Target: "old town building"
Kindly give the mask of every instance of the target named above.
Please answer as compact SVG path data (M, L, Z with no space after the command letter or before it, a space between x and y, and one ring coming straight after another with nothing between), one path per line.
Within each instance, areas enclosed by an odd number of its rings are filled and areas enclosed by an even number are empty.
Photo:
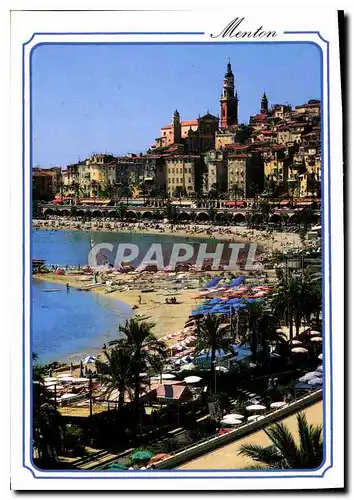
M203 192L207 193L211 190L213 186L217 186L218 190L222 192L227 190L227 155L225 151L217 150L212 150L207 153L204 158L206 169L204 177L203 188Z
M42 171L33 173L34 189L49 196L61 189L68 193L90 197L104 193L108 195L123 186L134 186L134 193L139 196L142 186L149 186L151 190L167 192L171 196L190 196L202 191L206 193L215 188L225 195L232 189L246 196L253 191L269 190L270 186L278 193L302 196L316 195L320 192L321 174L321 101L313 99L294 107L289 104L270 104L268 96L264 91L255 107L256 113L250 117L248 123L239 123L239 101L230 60L223 78L220 102L220 119L209 112L195 119L183 121L178 110L173 113L171 122L161 128L160 135L145 154L129 154L117 157L106 154L95 154L86 160L67 166L60 175Z
M235 89L234 75L233 74L230 61L227 65L227 70L224 76L222 94L220 100L220 113L221 119L220 128L225 129L233 125L238 125L238 97L237 92Z
M55 167L48 169L32 168L32 195L34 200L38 200L49 201L55 198L56 193L60 192L61 188L61 169L58 167Z
M171 155L165 158L166 184L166 191L171 196L176 196L177 193L183 193L184 196L188 196L200 190L202 186L203 171L202 168L202 158L198 155Z

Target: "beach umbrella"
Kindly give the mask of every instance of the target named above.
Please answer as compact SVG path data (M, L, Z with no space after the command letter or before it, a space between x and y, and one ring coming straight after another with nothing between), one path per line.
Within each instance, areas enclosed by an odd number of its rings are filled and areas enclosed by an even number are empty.
M266 406L259 404L252 404L254 405L247 406L246 409L248 411L261 411L266 410Z
M301 353L301 354L308 353L308 350L306 348L302 347L296 347L292 349L291 348L291 352L296 354Z
M61 400L71 399L72 398L76 396L76 394L72 393L66 393L61 396Z
M243 420L245 418L242 414L232 413L230 414L228 414L223 417L223 420L226 419L230 418L233 419Z
M189 363L185 365L181 368L181 371L191 371L196 369L196 365L195 367L194 363Z
M322 342L322 337L313 337L309 340L312 342Z
M224 373L228 372L228 369L224 366L216 366L215 369L215 371L224 372Z
M242 424L242 421L238 419L227 419L223 418L221 421L222 424L231 425L238 425Z
M86 383L90 380L84 377L79 377L77 378L73 378L72 382L75 383Z
M258 415L252 415L247 418L247 421L250 422L257 421L264 418L264 416Z
M302 382L306 382L312 378L316 377L316 372L314 371L306 373L304 376L303 376L299 378L299 381Z
M97 358L95 357L97 356L90 355L92 356L87 356L83 361L83 362L85 365L90 364L95 362Z
M155 455L149 460L148 467L155 464L156 463L166 459L171 458L172 455L171 455L167 453L160 453Z
M280 401L278 402L274 402L270 404L270 407L276 409L278 409L283 407L288 403Z
M123 464L116 462L117 463L112 463L107 465L103 470L117 471L120 470L128 470L128 467Z
M147 450L141 450L143 451L138 451L132 454L131 456L131 460L136 461L143 461L150 460L154 454L151 451Z
M202 379L201 377L197 376L189 376L184 378L184 381L189 384L192 384L200 382Z
M318 354L318 359L322 361L323 357L322 352L319 356Z
M69 375L68 376L64 376L60 377L60 381L61 383L64 382L73 382L73 377Z
M168 380L176 378L176 375L168 373L164 373L166 374L162 374L162 380Z
M322 385L323 381L323 378L318 377L314 377L316 378L313 378L309 380L308 379L308 384L311 385Z

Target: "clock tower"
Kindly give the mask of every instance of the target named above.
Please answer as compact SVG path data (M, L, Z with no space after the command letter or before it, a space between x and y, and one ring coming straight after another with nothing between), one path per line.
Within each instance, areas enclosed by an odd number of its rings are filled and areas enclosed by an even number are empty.
M227 65L227 70L224 76L223 85L223 90L220 101L221 109L221 129L225 129L232 125L238 125L238 99L237 92L235 92L234 77L232 70L230 60Z

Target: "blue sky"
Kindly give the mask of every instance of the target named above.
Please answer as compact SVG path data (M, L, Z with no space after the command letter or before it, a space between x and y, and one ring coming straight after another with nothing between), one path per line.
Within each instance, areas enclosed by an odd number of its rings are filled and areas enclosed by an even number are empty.
M320 98L320 53L313 44L258 44L254 43L242 44L238 42L229 44L177 45L104 44L41 45L34 50L32 60L33 165L47 168L57 165L63 166L86 158L94 152L109 152L115 154L124 154L128 152L142 152L152 145L162 126L169 123L175 108L179 110L182 120L194 119L208 111L218 116L222 81L228 59L230 57L239 98L239 121L248 122L250 114L258 113L262 94L266 91L270 103L289 103L293 105L301 104L310 99Z

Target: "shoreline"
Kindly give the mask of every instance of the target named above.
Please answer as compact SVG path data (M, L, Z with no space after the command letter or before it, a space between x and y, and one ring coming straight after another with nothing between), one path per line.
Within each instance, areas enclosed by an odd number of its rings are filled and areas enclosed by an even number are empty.
M305 246L301 240L298 233L290 233L275 231L260 230L237 226L226 226L191 224L189 226L147 222L143 223L98 222L83 223L80 221L74 221L68 220L62 221L55 219L44 220L34 219L32 222L32 230L65 231L72 231L112 233L122 233L147 234L171 237L191 238L199 239L199 238L232 242L236 242L245 244L256 243L266 252L272 252L283 249L293 247L300 247ZM188 230L188 227L194 228ZM107 223L110 227L106 227Z
M198 289L193 289L183 290L175 294L181 303L177 304L165 304L163 295L158 291L143 293L138 290L115 291L109 294L104 293L106 288L106 284L102 284L102 286L94 288L88 292L81 293L96 293L109 299L114 300L118 300L131 308L138 303L140 294L142 301L138 308L132 311L132 318L138 315L149 316L149 320L156 324L152 331L158 339L160 338L183 329L189 315L198 303L194 298L198 294ZM35 274L32 279L53 283L59 283L63 285L67 283L72 287L77 289L84 285L77 279L79 276L68 275L58 276L53 273ZM135 278L130 275L123 275L119 277L124 284ZM65 356L68 360L67 365L74 359L76 353L72 353ZM101 354L101 350L91 349L90 353L97 355ZM176 342L172 340L172 344Z

